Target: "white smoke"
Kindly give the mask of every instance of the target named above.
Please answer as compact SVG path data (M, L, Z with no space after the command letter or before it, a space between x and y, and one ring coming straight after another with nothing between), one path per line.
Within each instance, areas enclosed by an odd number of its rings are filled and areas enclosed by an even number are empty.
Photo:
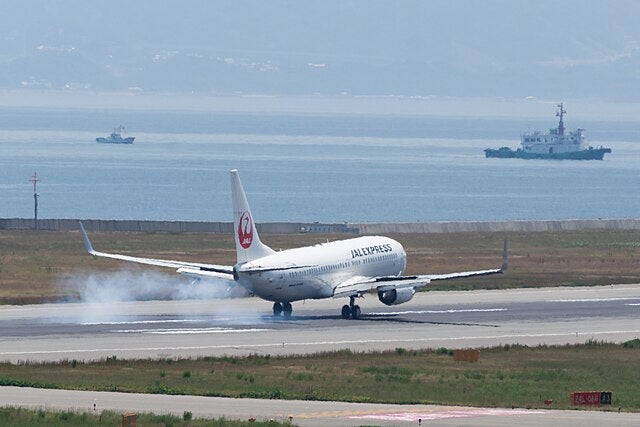
M173 274L166 274L149 270L138 271L121 270L113 272L89 273L71 277L66 279L64 284L65 288L77 294L82 303L103 303L133 301L197 299L213 299L246 296L246 291L236 286L235 282L214 278L196 281Z
M231 281L214 278L196 281L181 275L163 273L150 270L118 270L120 271L86 273L68 277L60 284L66 291L77 295L80 303L74 310L73 321L83 323L90 322L130 322L132 318L128 302L162 300L202 300L246 297L248 292ZM230 300L223 303L215 303L211 305L216 308L215 313L210 313L218 320L224 323L243 324L259 322L262 318L256 313L246 313L242 307L236 307ZM178 315L177 319L184 319L190 317L188 312L183 315Z

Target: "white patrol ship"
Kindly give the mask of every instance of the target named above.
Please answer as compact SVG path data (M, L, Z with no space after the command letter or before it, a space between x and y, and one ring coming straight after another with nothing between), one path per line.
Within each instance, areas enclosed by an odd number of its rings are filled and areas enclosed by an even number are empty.
M563 121L563 117L566 112L563 108L563 103L558 104L559 111L555 115L559 117L559 124L557 128L551 128L547 134L540 131L536 131L529 133L523 133L521 136L521 147L514 151L508 147L502 147L498 149L484 149L486 157L536 159L563 159L586 160L602 160L605 153L611 153L611 149L600 146L596 148L588 145L584 133L584 129L579 128L566 134Z

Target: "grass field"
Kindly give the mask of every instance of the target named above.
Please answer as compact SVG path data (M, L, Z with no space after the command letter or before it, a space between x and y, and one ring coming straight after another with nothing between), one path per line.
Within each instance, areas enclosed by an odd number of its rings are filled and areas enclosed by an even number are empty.
M510 269L507 275L443 282L430 289L461 289L552 286L567 285L594 285L640 282L640 231L622 231L600 230L594 231L520 233L453 233L449 234L389 235L404 244L408 257L407 274L448 272L498 267L501 263L502 241L506 238L509 242ZM91 272L152 269L112 260L95 259L86 253L79 232L57 232L0 230L0 303L18 304L77 299L77 292L69 283L73 277ZM235 261L235 246L231 235L203 233L92 233L91 238L96 249L148 257L173 259L232 265ZM275 235L262 235L262 241L274 248L282 249L351 237L354 235L285 234ZM159 269L172 275L171 269Z
M0 425L8 427L54 426L69 427L104 426L117 426L122 425L122 414L110 411L103 411L97 414L85 412L78 413L70 411L33 410L24 408L5 407L0 409ZM185 412L182 417L170 415L136 414L137 425L148 427L269 427L292 426L290 422L266 421L261 420L251 421L230 420L223 418L213 420L193 419L190 412Z
M306 356L273 357L260 355L243 358L203 358L195 360L119 360L113 357L100 362L85 363L74 361L55 363L0 364L0 385L28 386L50 388L215 396L398 403L426 403L496 407L545 407L543 400L552 399L554 408L569 408L569 394L573 391L611 391L613 395L613 408L628 411L640 411L640 339L621 344L590 342L583 345L526 347L517 345L483 349L478 362L455 362L448 349L411 351L399 348L392 352L356 354L346 351Z

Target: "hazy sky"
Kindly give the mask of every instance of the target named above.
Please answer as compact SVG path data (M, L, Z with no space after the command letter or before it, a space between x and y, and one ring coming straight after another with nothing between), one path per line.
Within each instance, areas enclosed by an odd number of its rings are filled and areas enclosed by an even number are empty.
M640 96L640 29L636 21L640 15L640 1L523 1L503 0L453 1L204 1L158 1L2 0L0 10L0 88L39 88L107 91L111 90L176 91L213 93L332 94L495 96L549 96L613 100L637 101Z

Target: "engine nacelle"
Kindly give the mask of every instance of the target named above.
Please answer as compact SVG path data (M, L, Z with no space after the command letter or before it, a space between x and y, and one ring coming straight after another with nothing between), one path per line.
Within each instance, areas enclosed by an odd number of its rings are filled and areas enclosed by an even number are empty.
M386 305L390 306L404 303L412 299L415 293L415 288L403 288L401 289L393 289L385 291L378 291L378 296L380 301Z

